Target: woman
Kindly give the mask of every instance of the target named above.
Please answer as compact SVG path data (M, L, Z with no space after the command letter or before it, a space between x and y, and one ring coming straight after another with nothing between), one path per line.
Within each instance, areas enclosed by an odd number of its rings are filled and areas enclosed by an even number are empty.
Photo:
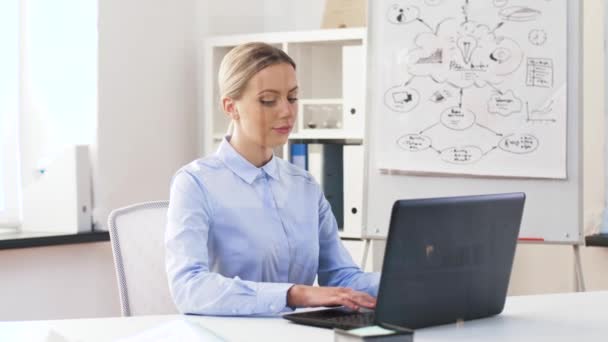
M273 148L285 144L296 119L298 91L294 61L281 50L263 43L250 43L234 48L224 58L219 69L219 85L222 109L231 120L231 134L225 137L214 155L192 162L178 171L172 181L166 238L166 264L171 292L179 312L195 314L232 315L276 314L293 308L342 305L356 310L361 307L374 308L379 280L379 273L364 273L357 267L339 239L336 220L320 187L307 172L273 155ZM317 275L320 287L311 287Z

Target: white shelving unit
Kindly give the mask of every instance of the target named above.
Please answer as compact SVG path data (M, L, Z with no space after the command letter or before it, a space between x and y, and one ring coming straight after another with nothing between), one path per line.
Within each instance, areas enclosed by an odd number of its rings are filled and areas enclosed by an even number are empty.
M363 154L365 112L366 28L360 28L323 30L236 35L212 37L205 40L204 53L205 67L203 73L205 96L202 117L204 124L204 150L206 154L214 152L227 130L230 121L220 109L217 75L222 58L234 47L247 42L262 41L273 45L287 52L296 61L299 89L299 115L288 144L276 152L281 158L289 159L290 143L337 143L345 145L344 162L344 227L341 227L341 236L347 238L362 238L362 220Z

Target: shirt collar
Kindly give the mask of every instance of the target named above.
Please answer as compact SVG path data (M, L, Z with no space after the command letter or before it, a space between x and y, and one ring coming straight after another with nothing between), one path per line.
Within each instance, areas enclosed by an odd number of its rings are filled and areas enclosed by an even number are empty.
M262 170L272 178L278 181L279 177L278 168L276 157L273 155L270 161L260 168L259 168L252 164L236 151L229 141L230 136L225 136L220 144L216 154L223 163L233 172L249 184L253 182Z

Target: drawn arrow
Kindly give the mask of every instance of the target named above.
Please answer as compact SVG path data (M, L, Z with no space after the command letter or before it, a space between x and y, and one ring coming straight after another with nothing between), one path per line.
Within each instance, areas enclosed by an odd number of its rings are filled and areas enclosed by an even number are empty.
M501 95L504 95L504 93L493 85L489 83L488 83L490 86L491 87Z
M465 4L462 8L465 19L465 23L466 23L470 20L468 20L468 15L467 11L469 3L469 0L465 0Z
M417 20L426 26L430 29L430 31L434 33L435 31L429 24L422 19L420 18L415 19Z
M499 22L501 23L498 23L496 27L489 32L494 33L497 29L501 28L504 24L504 22Z
M433 128L439 124L441 122L438 122L426 128L419 132L420 136L421 135L427 131Z
M484 153L483 154L482 156L484 156L498 148L498 146L493 146L491 149Z
M416 77L419 77L416 75L410 75L411 77L402 85L405 87L409 85Z
M443 153L442 152L434 147L435 146L430 145L432 146L430 146L428 147L432 149L439 154Z
M498 136L503 136L503 134L497 132L485 126L478 123L476 123L476 125L493 133Z
M463 90L461 87L460 92L460 97L459 104L459 108L462 108L463 98Z

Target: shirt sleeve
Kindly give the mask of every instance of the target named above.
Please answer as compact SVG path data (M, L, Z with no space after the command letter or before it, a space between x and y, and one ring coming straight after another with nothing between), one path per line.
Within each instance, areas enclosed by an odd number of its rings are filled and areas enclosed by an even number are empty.
M376 272L365 273L356 265L351 256L342 243L339 237L337 223L329 203L321 191L319 202L319 262L318 281L321 286L330 286L347 287L359 291L365 292L375 297L377 296L380 278L380 273Z
M209 230L213 223L212 208L209 203L209 196L204 186L196 177L186 170L182 170L177 173L172 182L165 237L165 259L170 291L177 308L183 314L231 315L271 315L290 310L286 305L287 290L294 284L254 282L243 280L238 277L228 278L209 270L208 242Z

